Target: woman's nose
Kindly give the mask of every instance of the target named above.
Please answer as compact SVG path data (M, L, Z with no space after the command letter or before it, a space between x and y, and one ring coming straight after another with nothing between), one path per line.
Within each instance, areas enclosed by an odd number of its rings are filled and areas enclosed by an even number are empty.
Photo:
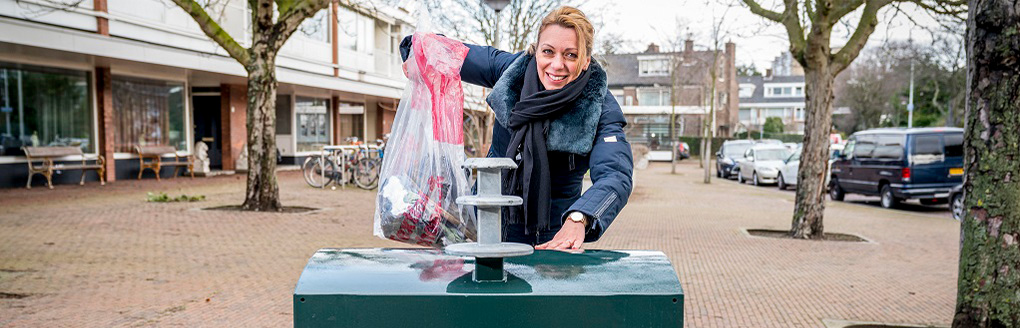
M551 65L554 70L565 70L566 66L564 61L562 57L555 57L552 62Z

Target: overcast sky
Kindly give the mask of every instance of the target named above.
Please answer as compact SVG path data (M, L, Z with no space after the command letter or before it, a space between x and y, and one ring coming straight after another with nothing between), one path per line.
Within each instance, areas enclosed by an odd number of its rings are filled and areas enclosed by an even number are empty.
M733 5L728 6L721 0L588 0L580 8L591 16L601 17L604 22L603 30L596 31L596 39L600 33L618 32L628 41L627 52L639 52L645 50L650 41L662 45L674 33L677 20L685 25L685 31L692 34L697 47L706 48L711 46L713 21L723 20L724 40L730 40L737 44L737 64L754 64L762 72L771 65L772 59L789 48L784 29L779 24L769 24L753 14L738 0L732 0ZM887 9L882 15L882 22L869 40L868 47L873 47L889 40L906 40L912 35L915 42L930 43L932 38L930 33L916 25L903 14ZM936 21L928 15L919 11L915 6L902 8L922 27L938 27ZM849 36L844 28L842 32L833 32L833 46L842 45ZM764 2L762 6L769 6L768 2Z

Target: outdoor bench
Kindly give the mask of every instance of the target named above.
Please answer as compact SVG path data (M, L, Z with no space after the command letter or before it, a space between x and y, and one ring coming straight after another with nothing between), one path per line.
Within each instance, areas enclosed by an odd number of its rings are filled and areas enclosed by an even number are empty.
M84 184L84 179L86 171L91 170L95 170L98 174L101 185L105 185L105 168L104 170L105 158L98 154L94 164L88 164L87 159L80 147L70 146L38 147L27 147L21 147L27 159L29 174L28 181L25 188L31 189L31 183L32 179L35 174L41 174L46 178L48 188L53 189L52 182L52 176L55 171L70 170L81 170L80 186ZM58 164L54 163L54 158L66 157L65 156L81 156L81 163L62 163ZM42 163L36 166L37 162Z
M193 166L194 160L191 155L183 156L178 156L176 147L164 145L148 145L144 146L135 146L139 159L140 165L138 179L140 180L145 169L150 169L154 171L157 180L160 180L160 171L163 166L174 166L174 177L176 178L181 167L186 167L190 173L192 178L194 178L194 171ZM169 157L169 155L173 155L173 160L164 161L163 156Z

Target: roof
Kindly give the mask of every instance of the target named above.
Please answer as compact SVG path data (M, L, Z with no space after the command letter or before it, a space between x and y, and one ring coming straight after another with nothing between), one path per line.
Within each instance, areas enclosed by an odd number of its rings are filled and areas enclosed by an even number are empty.
M912 134L927 133L950 132L954 132L964 133L964 128L948 127L924 127L922 128L880 128L861 131L854 133L854 135L867 134L887 134L891 133L900 134Z
M768 79L762 76L740 76L738 79L738 84L751 84L755 85L755 89L751 97L740 97L738 101L742 104L753 103L776 103L805 102L805 96L777 97L764 97L764 85L767 83L805 83L805 76L774 76Z
M742 139L739 140L732 140L724 141L723 145L747 144L752 144L756 143L752 140Z
M753 146L752 147L751 149L759 150L772 149L778 149L789 150L784 144L758 143Z
M663 85L669 85L673 84L669 75L663 76L651 76L643 77L639 76L639 62L638 57L662 55L667 56L682 56L683 52L661 52L657 53L642 53L603 55L595 57L606 70L608 77L608 87L613 88L618 88L626 86L652 86L656 84ZM679 71L676 75L678 84L697 85L705 84L709 71L710 64L713 59L712 51L695 51L680 65Z

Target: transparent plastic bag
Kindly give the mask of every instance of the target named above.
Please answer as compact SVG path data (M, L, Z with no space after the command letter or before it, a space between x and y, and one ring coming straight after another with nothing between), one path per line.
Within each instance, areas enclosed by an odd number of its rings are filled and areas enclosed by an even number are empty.
M398 107L380 174L380 180L374 222L374 234L379 237L412 244L435 247L474 240L475 228L474 212L456 204L457 197L464 195L469 189L466 175L461 165L465 159L463 140L463 92L460 79L460 69L469 49L459 42L432 33L427 11L422 11L417 30L413 36L411 54L407 61L406 70L409 79Z

